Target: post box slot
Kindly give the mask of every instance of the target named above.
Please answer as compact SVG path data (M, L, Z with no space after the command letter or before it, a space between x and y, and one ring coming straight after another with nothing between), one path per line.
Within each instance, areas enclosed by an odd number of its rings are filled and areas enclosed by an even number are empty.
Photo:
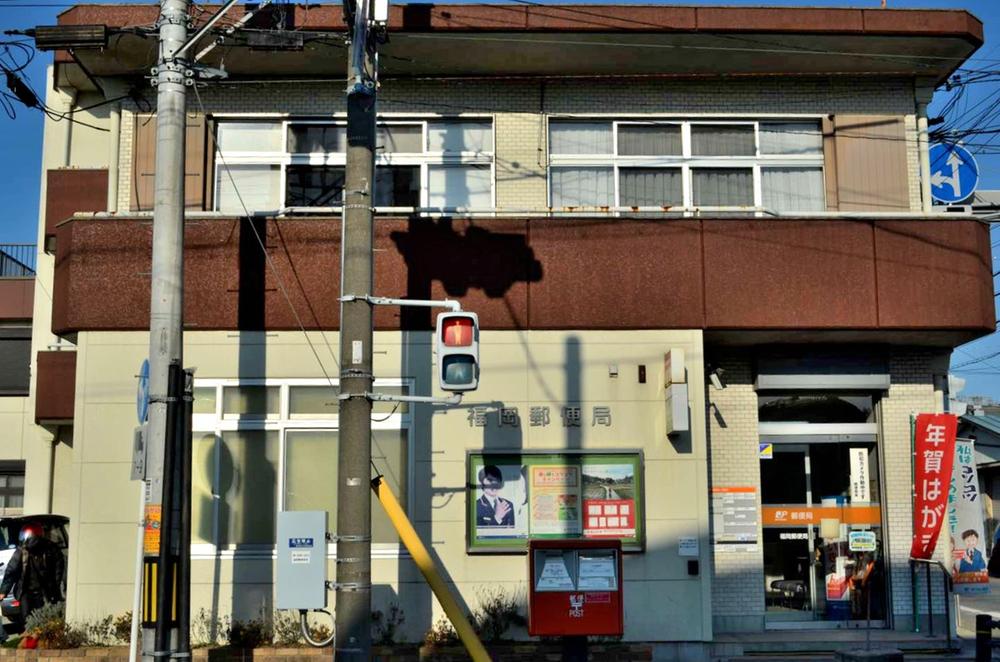
M535 550L535 590L541 592L564 591L571 591L576 590L577 578L577 552L570 550Z
M577 590L582 591L600 591L617 590L618 586L617 567L617 552L613 550L582 550L578 553Z

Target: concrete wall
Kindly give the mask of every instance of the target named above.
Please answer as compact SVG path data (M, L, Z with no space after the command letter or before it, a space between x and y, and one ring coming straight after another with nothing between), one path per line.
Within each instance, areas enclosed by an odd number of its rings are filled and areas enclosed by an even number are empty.
M709 568L707 466L704 418L692 416L692 433L667 441L661 391L663 354L673 346L685 349L690 383L703 383L700 331L654 332L483 332L482 337L482 382L460 407L412 407L410 515L468 604L475 605L483 588L498 586L524 599L527 568L525 555L471 555L466 553L466 454L467 450L516 451L523 449L641 449L645 463L646 551L625 557L626 640L711 640L709 572L691 578L678 551L679 536L695 536L700 540L701 568ZM70 561L69 612L76 619L123 612L130 607L139 485L128 480L136 368L148 351L145 333L81 333L79 338L74 453L70 479L77 490L69 513L74 540ZM323 373L300 333L239 334L223 332L188 332L184 363L198 367L198 379L323 378ZM202 608L246 618L270 611L273 575L271 554L240 551L200 555L194 564L194 612ZM436 604L410 561L393 547L377 546L373 568L376 604L384 606L390 598L400 602L406 616L406 637L419 639L438 616ZM406 377L414 380L413 393L431 392L432 359L429 333L379 333L376 337L376 376L383 378ZM326 346L337 347L337 334L310 334L328 374L338 374ZM587 415L580 428L562 428L559 411L565 404L579 404ZM519 408L523 421L519 429L497 427L495 410L501 406ZM527 417L530 405L550 405L552 420L548 427L529 427ZM590 426L589 411L594 404L612 407L612 427ZM470 425L469 406L487 406L491 423L483 428ZM690 407L693 412L704 411L703 391L692 389ZM647 366L646 384L637 383L639 364ZM609 377L609 363L619 366L619 378Z

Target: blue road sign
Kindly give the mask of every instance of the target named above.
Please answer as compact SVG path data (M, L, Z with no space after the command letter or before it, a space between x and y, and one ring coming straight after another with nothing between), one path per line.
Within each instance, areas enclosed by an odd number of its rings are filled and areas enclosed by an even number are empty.
M148 418L149 396L149 362L146 358L142 363L138 377L138 383L136 399L137 413L138 421L140 425L146 422Z
M978 165L970 151L958 145L945 143L934 143L929 147L931 195L934 199L943 204L954 204L966 199L975 191L979 181L979 170Z

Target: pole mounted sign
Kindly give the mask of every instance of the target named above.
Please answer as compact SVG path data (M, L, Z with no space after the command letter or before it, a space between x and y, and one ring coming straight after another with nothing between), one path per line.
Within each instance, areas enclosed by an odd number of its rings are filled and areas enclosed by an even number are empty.
M138 382L136 398L137 413L138 423L141 425L147 422L148 418L149 400L149 373L150 369L149 360L145 359L141 365L138 377Z
M931 196L938 202L944 204L954 204L966 199L975 191L979 181L979 167L971 152L962 146L946 143L934 143L929 148Z

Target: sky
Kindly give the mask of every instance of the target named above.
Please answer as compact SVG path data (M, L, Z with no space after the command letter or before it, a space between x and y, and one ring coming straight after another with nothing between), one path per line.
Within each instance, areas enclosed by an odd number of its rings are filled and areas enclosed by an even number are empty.
M0 112L0 211L0 243L35 243L37 234L42 128L41 112L21 107L13 120ZM994 333L957 348L952 357L953 372L967 380L966 387L958 397L981 395L1000 400L1000 333ZM966 9L982 20L985 26L986 43L973 57L978 59L965 65L971 68L1000 70L1000 0L887 0L889 8L943 8ZM55 24L58 13L72 4L58 0L0 0L0 31ZM701 3L696 0L683 0L672 4L697 5L846 6L878 8L881 0L717 0ZM981 177L979 189L1000 189L1000 154L977 154ZM973 108L993 94L1000 94L1000 80L967 85L965 95L957 109ZM41 96L44 86L46 66L51 62L52 53L40 53L25 71L28 79ZM929 110L929 117L935 117L956 92L939 89ZM1000 222L992 231L993 250L1000 254ZM994 257L993 272L1000 271L1000 259ZM1000 290L1000 277L994 277L994 291ZM1000 125L1000 107L995 112L996 122L990 125ZM443 4L462 0L443 0ZM105 4L115 0L99 0ZM640 0L645 4L652 0Z

